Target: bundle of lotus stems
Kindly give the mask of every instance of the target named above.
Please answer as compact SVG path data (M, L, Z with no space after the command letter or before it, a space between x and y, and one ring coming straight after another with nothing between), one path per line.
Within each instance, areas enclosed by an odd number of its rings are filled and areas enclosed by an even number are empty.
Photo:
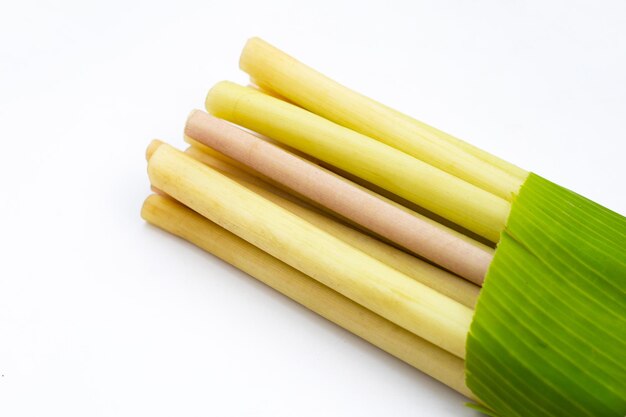
M262 40L254 37L244 47L239 66L251 76L249 87L221 81L208 92L204 111L193 109L183 130L189 147L183 152L155 139L147 148L148 174L154 194L146 199L141 214L146 221L193 243L473 400L472 407L492 416L626 416L626 219L560 186L342 86Z

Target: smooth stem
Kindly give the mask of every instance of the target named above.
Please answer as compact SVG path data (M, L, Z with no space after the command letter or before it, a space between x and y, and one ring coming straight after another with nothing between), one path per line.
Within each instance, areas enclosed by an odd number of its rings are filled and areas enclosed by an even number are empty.
M172 199L153 194L146 199L142 209L142 217L150 223L190 242L238 268L316 313L445 384L469 398L473 397L464 382L464 361L427 341L411 333L363 307L259 249Z
M334 219L323 214L304 203L273 186L232 166L225 162L210 155L195 147L190 147L184 152L195 159L217 170L228 177L263 197L288 210L314 225L412 278L470 308L474 307L480 291L479 287L378 240L341 223Z
M254 135L261 139L292 153L350 182L355 186L368 193L412 215L433 220L432 224L443 229L450 229L456 232L458 237L470 244L479 248L493 248L496 244L454 223L384 189L317 159L264 136ZM337 218L366 233L396 245L379 235L372 234L370 230L326 208L306 197L271 179L257 171L233 159L186 135L183 139L190 145L249 174L262 180L290 194L297 195L298 199L302 200L329 215Z
M370 99L336 82L302 63L259 38L253 38L248 41L241 54L240 67L250 75L258 86L282 96L302 107L328 119L385 143L497 195L510 200L529 173L514 165L441 131Z
M148 174L152 185L216 223L275 257L335 290L372 311L461 358L465 357L465 342L473 312L467 307L416 281L262 197L216 171L168 145L162 144L154 151L148 160Z
M185 134L253 169L296 192L386 239L455 273L479 285L483 283L485 275L493 257L493 250L487 246L468 242L466 237L423 216L403 210L357 185L323 168L259 138L227 122L197 110L189 116L185 129Z
M211 89L206 100L207 110L214 115L265 135L362 178L419 205L496 243L510 211L509 202L394 148L318 116L303 109L264 94L256 90L228 82L221 82Z

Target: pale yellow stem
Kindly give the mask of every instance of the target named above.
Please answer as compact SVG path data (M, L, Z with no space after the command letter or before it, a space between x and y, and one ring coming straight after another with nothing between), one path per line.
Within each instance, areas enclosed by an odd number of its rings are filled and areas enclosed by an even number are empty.
M429 375L469 398L473 397L464 380L464 361L372 312L268 254L170 198L157 195L147 197L142 209L142 217L150 223L192 243L238 268L316 313L351 332L423 372Z
M248 87L258 90L264 93L265 94L289 103L294 104L287 99L274 91L266 89L260 86L256 82L254 79L250 79L250 83Z
M243 185L263 197L288 210L314 225L412 278L445 295L471 308L475 306L480 290L478 286L447 272L339 222L315 210L298 199L288 196L279 189L230 165L223 161L205 153L197 148L191 147L184 152L189 155Z
M509 202L394 148L325 119L298 107L266 95L258 91L228 82L220 82L208 93L206 104L207 110L216 116L235 123L275 139L373 183L448 219L496 243L510 211Z
M240 58L240 67L250 75L258 86L283 96L294 103L328 119L390 145L503 198L511 199L529 173L520 168L426 124L418 121L347 88L293 58L259 38L252 38L246 44Z
M473 312L467 307L416 281L262 197L200 162L163 143L154 151L148 160L148 174L153 185L187 206L254 245L372 311L461 358L465 357L465 342Z

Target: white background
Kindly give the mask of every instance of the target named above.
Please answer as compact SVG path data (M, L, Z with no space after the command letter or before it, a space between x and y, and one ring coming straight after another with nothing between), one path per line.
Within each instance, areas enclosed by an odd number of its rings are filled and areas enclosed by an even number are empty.
M622 1L443 1L369 2L224 1L164 2L13 1L0 7L0 416L476 416L453 391L311 313L259 283L188 244L144 224L138 213L148 190L143 149L155 136L182 147L182 127L188 111L201 106L208 88L221 79L247 82L236 61L246 39L257 34L343 83L575 190L621 213L626 213L625 187L626 93L626 3Z

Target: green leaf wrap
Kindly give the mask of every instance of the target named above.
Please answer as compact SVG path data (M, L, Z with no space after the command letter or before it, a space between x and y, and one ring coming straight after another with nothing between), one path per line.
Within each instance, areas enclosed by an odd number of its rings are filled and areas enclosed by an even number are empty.
M505 417L561 416L566 417L626 417L626 218L532 173L516 198L479 298L467 343L466 372L467 385L480 400L496 414Z

